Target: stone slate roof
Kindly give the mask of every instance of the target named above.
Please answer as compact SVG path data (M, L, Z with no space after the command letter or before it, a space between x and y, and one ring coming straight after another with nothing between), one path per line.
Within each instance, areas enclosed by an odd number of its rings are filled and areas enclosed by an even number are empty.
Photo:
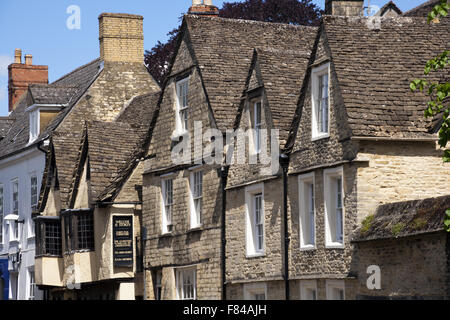
M63 105L68 104L78 89L76 86L67 86L47 85L43 85L35 84L29 86L29 91L30 97L34 104L58 104Z
M254 49L258 48L265 51L273 49L281 51L299 50L303 52L312 47L317 33L317 27L295 26L284 24L262 22L190 15L185 15L183 28L187 28L188 35L194 55L199 68L218 128L222 131L233 128L233 124L240 104L240 98L245 87L248 71L250 67Z
M67 114L73 106L89 87L100 71L101 61L98 58L66 75L62 78L48 85L36 86L31 86L32 89L17 103L16 109L11 112L10 117L16 120L5 137L0 143L0 159L14 154L39 143L53 131ZM28 145L29 141L29 115L25 111L32 100L30 99L33 94L41 101L45 101L45 103L57 103L63 101L68 104L50 123L44 131L32 145ZM54 97L56 102L52 102L51 97Z
M442 52L444 48L449 42L450 19L443 19L441 23L428 25L425 18L412 18L400 17L381 20L381 29L368 28L368 18L350 17L325 16L323 22L335 69L348 116L348 121L354 136L399 137L409 138L422 137L431 137L432 127L432 120L424 120L423 111L428 99L424 94L410 92L409 85L414 78L424 78L423 72L426 61ZM450 75L448 69L431 75L428 80L448 79Z
M0 140L2 140L7 134L14 121L15 120L9 117L0 117Z
M393 1L390 1L384 5L375 15L376 16L382 16L384 15L386 11L390 10L390 9L395 11L396 12L400 15L402 15L403 14L402 9L401 11Z
M274 127L280 130L280 142L283 147L283 141L286 141L297 106L302 86L305 76L312 50L312 43L303 46L303 50L269 50L271 51L257 49L256 54L268 101L272 116Z
M404 13L403 16L410 17L416 16L417 17L427 17L428 15L434 7L435 6L441 1L439 0L430 0Z
M379 207L372 219L369 219L365 227L360 228L355 234L353 241L356 242L396 238L400 237L411 236L427 233L442 231L444 230L444 221L445 211L450 208L450 195L441 197L387 204Z
M62 205L66 208L70 208L70 199L73 192L75 182L81 173L80 167L89 156L91 192L94 201L113 200L129 177L140 159L144 157L153 129L158 108L157 108L160 92L136 96L118 117L115 122L87 121L84 130L79 133L68 132L64 133L55 131L52 135L52 145L54 149L57 166L58 179ZM84 142L87 142L87 152L83 154Z

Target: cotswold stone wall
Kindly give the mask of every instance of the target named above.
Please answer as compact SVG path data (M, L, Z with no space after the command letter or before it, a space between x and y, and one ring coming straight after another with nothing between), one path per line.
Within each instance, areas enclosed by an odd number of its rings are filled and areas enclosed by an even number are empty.
M159 177L151 175L144 176L144 209L143 222L147 230L147 239L145 249L145 266L152 270L163 269L163 297L170 299L177 299L172 288L176 285L169 279L178 267L197 266L197 299L220 299L221 294L220 273L220 233L221 197L220 180L217 175L217 170L213 168L205 168L203 180L203 200L202 227L190 231L189 185L189 171L178 171L173 176L173 188L174 202L172 219L174 227L173 233L166 235L162 235L162 214L161 181ZM149 288L147 299L154 295L153 288ZM146 280L148 288L149 282L148 275Z
M447 249L448 235L444 232L426 234L409 237L361 242L357 243L355 254L357 261L356 267L358 275L357 294L358 299L380 298L385 299L443 299L448 298L448 276L449 278ZM367 268L372 265L378 265L381 270L381 290L369 290L366 283L368 278Z
M378 206L389 203L447 195L450 189L450 165L442 162L442 151L436 149L434 142L368 142L360 142L358 159L368 160L368 166L362 166L358 169L357 178L358 197L357 202L358 224L369 214L374 214Z

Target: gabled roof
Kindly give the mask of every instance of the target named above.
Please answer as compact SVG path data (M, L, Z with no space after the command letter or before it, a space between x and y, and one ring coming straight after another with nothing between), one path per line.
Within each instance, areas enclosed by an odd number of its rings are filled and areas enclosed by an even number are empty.
M440 1L441 0L430 0L404 13L403 16L410 17L416 16L417 17L427 17L429 13Z
M390 1L384 5L375 15L376 16L383 16L388 10L392 10L396 12L398 15L402 15L403 14L402 9L401 11L393 1Z
M299 48L303 51L305 47L311 47L314 41L317 29L316 27L297 26L282 24L213 17L203 17L191 15L185 15L183 27L188 36L193 54L202 78L218 129L222 131L233 128L233 124L240 104L240 100L246 83L247 74L250 67L254 48L259 48L266 51L275 49L281 51L295 50Z
M445 212L450 206L450 195L441 197L418 200L408 201L383 205L378 208L375 215L368 218L363 225L355 235L353 241L357 242L374 240L389 239L435 232L444 230L444 222Z
M54 132L52 136L52 145L55 152L59 188L63 207L70 208L72 199L80 177L82 167L89 158L91 194L94 201L113 200L121 189L133 171L140 159L144 157L153 129L158 108L159 92L135 97L114 122L87 121L81 134Z
M425 18L412 18L400 17L381 20L380 29L371 27L368 18L350 17L324 16L323 23L339 85L346 109L349 123L353 136L376 137L397 137L407 138L432 137L433 130L431 119L425 120L423 113L428 100L426 95L419 93L411 93L409 86L411 81L417 78L423 78L424 67L427 61L441 53L448 43L450 26L449 19L443 19L441 23L428 25ZM448 79L450 75L448 69L430 74L427 80L436 81L441 77Z
M280 142L282 148L288 136L291 125L299 100L302 84L304 80L311 54L313 42L305 43L299 42L292 44L292 50L280 50L274 49L270 50L256 49L255 52L252 65L255 66L258 64L272 117L274 128L280 129ZM248 74L251 75L253 67Z
M0 143L0 159L16 153L39 143L51 133L65 117L72 107L84 93L94 80L101 69L101 61L97 59L77 69L60 79L51 84L47 85L31 86L31 91L29 90L22 97L9 117L16 119L14 123L5 137ZM56 103L63 101L68 104L55 118L32 144L29 146L29 115L25 110L30 106L28 102L34 97L40 101L52 104L52 97Z

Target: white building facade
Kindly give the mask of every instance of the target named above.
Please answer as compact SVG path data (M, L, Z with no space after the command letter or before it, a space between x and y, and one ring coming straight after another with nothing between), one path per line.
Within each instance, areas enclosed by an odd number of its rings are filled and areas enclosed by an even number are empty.
M3 263L2 274L2 281L0 298L4 300L43 300L43 292L37 289L35 285L34 267L35 261L35 230L32 218L32 213L38 201L45 163L45 154L36 145L31 148L24 150L19 153L0 160L0 221L1 225L0 238L0 259Z

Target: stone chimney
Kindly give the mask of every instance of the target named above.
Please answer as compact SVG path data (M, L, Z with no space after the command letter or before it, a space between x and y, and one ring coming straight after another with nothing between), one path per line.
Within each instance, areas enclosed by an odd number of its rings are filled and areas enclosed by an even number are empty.
M112 13L104 13L99 16L99 29L100 55L101 59L106 62L125 62L144 63L144 47L143 24L143 17L139 15Z
M212 0L194 0L192 1L192 5L190 8L187 14L198 15L217 17L219 14L219 9L215 6L212 4Z
M48 84L48 66L40 66L32 64L32 55L25 55L25 64L22 64L22 51L16 48L14 56L14 63L8 66L8 83L9 105L9 112L13 111L16 103L23 94L28 90L28 86L32 84Z
M328 15L351 16L364 16L364 0L325 0L325 14Z

